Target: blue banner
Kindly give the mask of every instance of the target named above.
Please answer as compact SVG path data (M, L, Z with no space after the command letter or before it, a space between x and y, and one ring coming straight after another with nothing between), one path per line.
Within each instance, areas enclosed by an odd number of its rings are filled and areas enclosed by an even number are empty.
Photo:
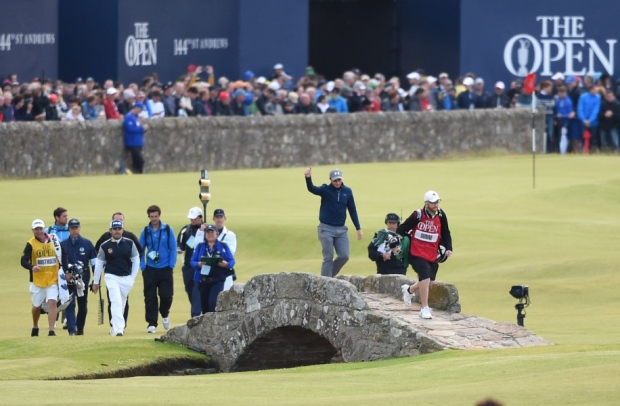
M547 79L558 72L566 75L583 75L598 72L616 76L620 61L617 48L619 32L617 28L620 2L603 2L606 4L588 4L580 0L521 0L517 2L508 2L493 0L461 0L461 27L460 68L461 74L471 71L486 79L489 84L499 79L508 83L516 78L523 78L530 72L536 72L540 79Z
M0 0L0 6L2 22L0 26L0 76L3 80L8 74L17 73L19 82L27 82L36 77L57 78L58 72L58 0Z
M186 68L190 63L198 66L213 65L218 71L218 76L223 72L237 72L239 41L239 14L237 1L202 0L177 0L173 1L136 0L118 2L118 49L117 67L119 81L136 81L156 71L162 81L174 80L186 72Z

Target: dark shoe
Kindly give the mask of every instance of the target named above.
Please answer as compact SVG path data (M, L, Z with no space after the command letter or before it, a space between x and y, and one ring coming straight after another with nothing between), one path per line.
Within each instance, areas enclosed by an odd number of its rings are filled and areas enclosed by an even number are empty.
M48 336L56 336L56 335L55 331L49 331L48 334Z
M31 331L31 337L37 337L39 334L39 328L35 328L33 327Z
M77 329L76 335L84 335L84 333L83 329Z

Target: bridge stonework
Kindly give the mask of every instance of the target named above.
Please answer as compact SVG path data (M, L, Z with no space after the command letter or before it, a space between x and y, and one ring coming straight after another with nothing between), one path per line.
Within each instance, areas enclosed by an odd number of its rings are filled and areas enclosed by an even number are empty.
M500 323L461 314L457 289L452 285L439 282L431 289L429 303L434 310L434 320L425 320L418 317L419 302L408 307L402 302L401 284L414 282L405 276L389 275L375 275L367 277L345 276L334 279L303 273L258 274L245 284L235 284L230 290L219 294L216 311L191 319L187 323L170 330L160 339L203 351L220 371L225 372L279 368L328 363L340 360L346 362L367 361L402 356L413 356L451 348L469 349L484 348L504 348L550 344L522 327L509 323Z

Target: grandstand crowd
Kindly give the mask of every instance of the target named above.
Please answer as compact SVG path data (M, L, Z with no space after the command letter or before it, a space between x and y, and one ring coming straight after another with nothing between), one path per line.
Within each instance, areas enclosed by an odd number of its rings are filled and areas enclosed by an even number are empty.
M16 74L9 74L2 83L3 92L0 96L0 122L58 120L73 121L122 119L138 101L145 107L140 114L142 118L233 116L264 116L268 115L414 111L429 112L440 110L531 107L533 97L525 92L522 79L517 79L507 85L500 81L487 86L483 78L471 73L451 79L447 73L428 75L421 69L407 74L405 84L396 76L389 78L380 73L370 75L355 69L346 72L339 78L328 80L308 65L302 77L296 79L286 72L282 64L276 64L270 77L257 77L250 70L237 80L230 80L223 76L216 78L213 67L191 65L173 82L161 83L156 73L147 76L139 83L124 84L110 79L101 84L89 77L71 83L45 78L34 78L26 83L20 83ZM597 73L579 77L556 73L551 79L540 82L535 91L536 105L545 106L546 113L547 152L577 152L595 150L619 152L620 104L616 103L618 94L609 75Z

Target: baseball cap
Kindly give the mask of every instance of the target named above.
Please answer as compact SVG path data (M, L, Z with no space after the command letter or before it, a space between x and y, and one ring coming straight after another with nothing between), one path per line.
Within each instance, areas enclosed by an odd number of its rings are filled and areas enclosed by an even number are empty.
M123 222L120 220L112 220L110 224L110 228L112 229L117 228L123 228Z
M504 89L505 89L505 84L501 81L499 81L495 83L495 88Z
M341 170L337 169L333 169L330 173L329 177L331 181L338 179L343 179L343 175Z
M225 216L225 211L223 209L219 208L215 210L214 209L213 217L220 216Z
M194 64L189 64L187 67L187 71L191 72L195 72L196 70L196 65Z
M462 83L466 86L470 86L474 85L474 79L468 76L464 78Z
M560 72L556 72L551 78L553 80L564 80L564 74Z
M479 77L475 79L474 83L477 84L484 83L484 82L483 78Z
M386 225L388 222L400 222L400 218L397 214L393 213L388 213L386 216L385 221Z
M136 102L133 104L133 108L141 108L139 109L144 110L144 104L140 102Z
M273 69L275 70L279 69L283 69L283 65L280 63L278 63L274 65Z
M424 194L424 201L427 202L435 203L440 201L441 199L438 194L437 192L430 190Z
M438 75L439 79L446 78L450 77L449 76L448 73L444 72L443 72Z
M407 75L407 79L414 79L419 80L420 78L420 76L418 72L412 72Z
M163 90L166 90L172 87L173 87L173 82L169 81L167 82L162 86Z
M92 82L95 80L91 77L87 77L86 82Z
M205 232L210 231L217 231L217 227L214 225L210 224L205 228Z
M44 224L43 220L39 219L35 219L32 223L32 227L31 228L33 229L41 227L41 228L45 228L45 224Z
M575 82L576 80L575 76L568 76L565 80L565 84L571 84Z
M192 219L192 220L202 216L202 210L198 207L192 207L189 211L187 218Z
M266 82L266 78L263 76L261 76L256 79L256 83L261 84L265 84Z
M80 222L77 218L73 218L69 220L68 225L69 228L74 227L78 227L80 226Z
M111 95L113 95L117 93L117 89L113 87L111 87L106 90L106 94Z
M246 81L250 80L254 77L254 73L250 70L249 70L244 73L244 80Z

